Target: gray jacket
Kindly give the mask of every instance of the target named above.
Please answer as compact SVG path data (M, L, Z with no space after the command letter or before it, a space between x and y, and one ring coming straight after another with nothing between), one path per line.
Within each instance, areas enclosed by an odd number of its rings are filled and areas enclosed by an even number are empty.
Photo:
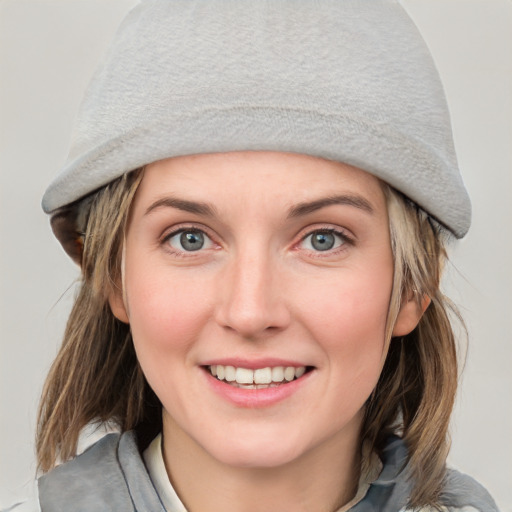
M39 496L42 512L166 512L152 483L138 449L133 431L122 434L108 434L78 457L56 468L39 479ZM370 487L364 499L352 508L350 512L398 512L406 509L411 485L401 468L407 452L404 443L398 437L391 437L383 453L383 469L379 477ZM498 512L496 505L485 489L473 479L454 470L448 470L442 501L448 511L473 512Z

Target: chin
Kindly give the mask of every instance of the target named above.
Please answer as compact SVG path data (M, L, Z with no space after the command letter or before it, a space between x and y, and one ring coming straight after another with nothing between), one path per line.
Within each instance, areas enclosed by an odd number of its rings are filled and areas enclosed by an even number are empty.
M245 440L237 439L234 443L231 438L225 442L207 443L211 446L202 446L213 458L226 465L233 467L243 468L262 469L276 468L291 463L299 458L307 451L304 447L289 443L284 443L276 437L271 440L261 440L257 442L253 439L249 440Z

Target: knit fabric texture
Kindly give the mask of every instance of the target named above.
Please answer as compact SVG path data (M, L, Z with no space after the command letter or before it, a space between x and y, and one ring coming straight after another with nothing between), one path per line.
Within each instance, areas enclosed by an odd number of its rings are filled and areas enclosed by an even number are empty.
M471 208L455 157L449 113L439 76L429 52L414 23L396 0L143 0L127 15L87 90L79 114L67 163L45 193L42 206L48 214L90 193L127 172L154 161L180 155L249 150L293 152L339 161L364 169L404 193L460 238L470 226Z

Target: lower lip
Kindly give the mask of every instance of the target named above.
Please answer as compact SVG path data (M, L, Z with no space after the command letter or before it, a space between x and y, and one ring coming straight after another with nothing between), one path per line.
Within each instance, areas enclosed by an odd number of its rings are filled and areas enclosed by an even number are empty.
M252 408L258 408L269 407L288 398L299 390L310 378L314 371L309 371L299 378L290 382L273 387L257 389L247 389L235 387L223 381L218 380L205 370L205 374L208 384L212 388L215 393L219 395L224 399L239 407Z

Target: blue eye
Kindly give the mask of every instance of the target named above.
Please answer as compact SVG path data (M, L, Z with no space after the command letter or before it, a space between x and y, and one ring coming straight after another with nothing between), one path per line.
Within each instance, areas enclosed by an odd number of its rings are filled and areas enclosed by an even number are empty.
M345 237L339 233L334 231L318 230L320 231L315 231L306 236L303 240L304 248L309 250L322 252L331 250L337 248L346 243Z
M168 241L169 245L175 249L188 252L198 251L202 249L209 248L212 246L212 241L204 232L193 229L179 231L169 236Z

